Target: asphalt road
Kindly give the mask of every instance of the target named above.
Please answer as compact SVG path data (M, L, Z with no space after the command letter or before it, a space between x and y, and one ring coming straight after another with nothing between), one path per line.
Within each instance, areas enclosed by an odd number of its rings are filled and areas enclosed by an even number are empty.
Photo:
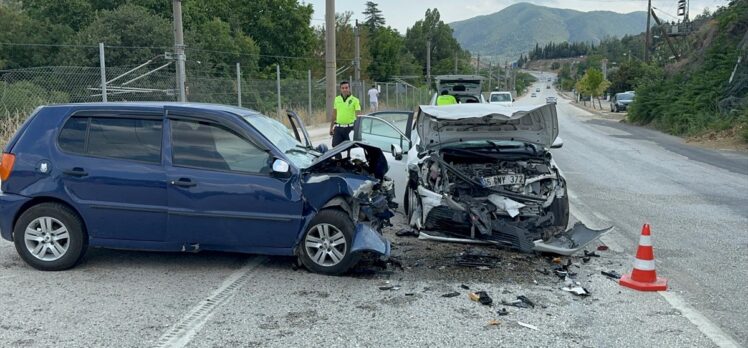
M216 253L176 254L92 249L77 268L63 272L38 272L23 264L10 242L0 241L0 347L74 347L91 346L124 347L329 346L333 347L400 346L636 347L729 346L731 337L745 346L746 338L746 244L748 183L745 172L731 170L742 155L709 152L708 159L695 152L680 152L677 141L658 133L600 120L560 99L558 105L564 148L553 151L569 182L573 217L593 227L616 226L616 230L602 239L611 248L585 264L579 257L571 258L579 282L593 293L584 299L561 290L563 283L556 276L539 272L554 267L547 258L484 247L436 243L394 235L404 226L401 214L394 217L395 226L384 231L393 242L393 256L402 262L403 268L381 268L365 264L346 277L327 277L294 268L293 258ZM643 222L652 223L658 272L670 280L671 290L665 295L632 291L601 275L600 270L628 273L640 229ZM457 265L459 254L479 253L492 262L489 270ZM486 290L495 301L491 308L469 300L467 293L476 290ZM513 300L521 294L533 300L535 308L502 307L501 300ZM519 103L541 102L555 91L543 89L539 98L520 98ZM380 285L398 285L398 290L380 290ZM448 298L441 295L455 291L460 295ZM508 315L497 315L500 308L508 308Z
M572 106L571 101L558 97L560 135L565 141L562 151L557 151L555 159L563 170L573 194L572 203L578 207L587 207L593 219L611 222L618 230L611 237L630 253L634 252L643 222L651 224L659 274L669 278L672 289L682 295L686 301L742 344L748 345L748 302L744 301L748 293L748 279L745 275L745 266L748 260L748 158L745 154L729 151L714 151L685 144L682 139L653 130L602 118ZM556 91L542 88L537 99L545 100L545 96L557 96ZM520 102L530 102L526 97Z

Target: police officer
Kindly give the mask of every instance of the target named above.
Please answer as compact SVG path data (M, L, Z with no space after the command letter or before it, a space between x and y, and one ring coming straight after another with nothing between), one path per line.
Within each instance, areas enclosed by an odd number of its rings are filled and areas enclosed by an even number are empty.
M357 112L361 111L360 100L351 94L350 86L347 81L340 82L340 95L335 97L333 110L333 121L330 126L330 134L332 137L332 146L334 147L343 142L350 140L349 134L352 130L357 116Z
M457 103L457 101L455 97L451 95L449 95L449 91L446 89L441 90L441 95L437 97L436 104L437 106L444 105L458 104Z

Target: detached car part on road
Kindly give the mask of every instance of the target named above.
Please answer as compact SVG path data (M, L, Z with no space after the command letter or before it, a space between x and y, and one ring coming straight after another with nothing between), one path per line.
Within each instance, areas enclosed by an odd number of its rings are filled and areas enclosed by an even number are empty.
M404 144L409 149L407 159L389 158L392 168L404 168L397 163L407 160L407 185L404 196L404 207L409 225L420 231L420 237L450 241L477 241L506 246L525 252L544 251L570 255L606 231L590 230L580 223L566 231L569 219L569 203L565 180L552 157L550 148L559 148L564 144L558 136L558 121L554 102L540 106L526 107L510 107L488 104L477 104L434 106L421 106L415 118L408 121L416 132L392 132L400 141L391 145L396 151L403 147L403 138L411 139ZM380 137L387 125L395 126L385 120L373 115L363 117L362 122L378 122L377 132L356 129L355 139L367 140L383 149L387 138ZM401 182L400 173L388 173L397 183Z
M298 117L289 113L293 133L281 123L249 109L209 104L147 103L94 103L48 106L37 109L5 148L0 167L0 233L4 239L13 241L20 256L30 265L40 270L63 270L74 266L83 256L87 246L160 251L186 251L213 250L278 255L297 255L304 265L315 272L339 275L355 265L363 250L389 256L390 243L380 234L392 215L394 184L385 174L389 168L381 149L358 142L346 142L328 151L322 147L314 149ZM364 158L352 158L349 154L353 148L364 152Z

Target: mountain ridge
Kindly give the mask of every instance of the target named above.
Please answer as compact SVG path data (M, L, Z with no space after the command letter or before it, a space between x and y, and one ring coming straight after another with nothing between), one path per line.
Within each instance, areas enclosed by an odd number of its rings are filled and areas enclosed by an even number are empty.
M646 25L646 12L642 11L627 13L599 10L587 12L541 6L528 3L517 3L491 14L482 15L460 21L449 23L453 30L453 34L463 48L469 49L472 53L513 60L535 47L536 42L541 45L551 42L598 42L608 37L628 35L641 33Z

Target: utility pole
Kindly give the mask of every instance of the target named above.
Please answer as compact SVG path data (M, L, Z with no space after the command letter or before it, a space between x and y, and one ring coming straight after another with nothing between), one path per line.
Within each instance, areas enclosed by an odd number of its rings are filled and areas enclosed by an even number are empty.
M325 102L326 108L327 119L333 121L333 103L336 93L336 53L335 30L335 4L334 0L326 0L326 9L325 38L326 48L325 53L326 65L326 104Z
M176 67L176 73L177 89L179 92L179 96L178 101L183 102L187 102L185 85L186 83L185 62L184 43L182 17L181 0L172 0L173 10L173 21L175 45Z
M492 82L492 63L493 62L489 61L488 70L488 92L490 93L492 89L491 90Z
M426 65L427 85L430 90L431 82L431 38L429 37L426 43Z
M644 63L648 63L649 56L650 40L650 15L652 10L651 9L651 0L648 0L647 20L646 23L645 41L644 54Z
M475 71L475 75L477 75L479 74L480 64L480 56L478 53L477 58L476 67Z
M363 85L361 85L361 79L360 74L361 70L360 49L360 32L357 19L355 22L355 60L354 65L355 63L355 69L354 73L356 84L355 82L354 86L360 86L356 89L360 89L359 93L353 93L361 99L363 92Z
M679 60L680 58L679 54L678 54L673 45L667 33L663 33L662 35L663 35L668 45L676 60ZM659 19L656 15L654 11L655 10L651 10L651 15L653 19L654 19L658 26L662 27L662 24Z

